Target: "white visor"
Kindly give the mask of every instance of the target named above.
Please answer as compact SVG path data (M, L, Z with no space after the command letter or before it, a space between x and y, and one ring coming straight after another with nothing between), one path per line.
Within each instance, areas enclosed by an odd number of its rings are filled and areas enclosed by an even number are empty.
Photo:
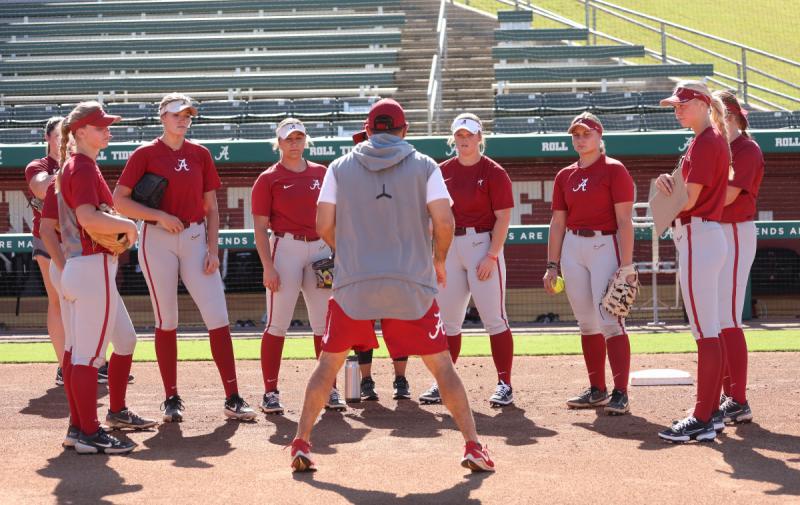
M197 108L190 102L186 100L180 99L169 102L161 107L159 114L162 115L167 112L174 113L178 113L184 110L188 109L193 116L197 116L198 114Z
M470 118L459 118L454 120L451 126L451 131L454 135L459 129L465 129L472 134L476 134L481 131L481 127L480 123Z
M302 123L288 123L278 128L276 133L280 139L285 139L292 133L296 131L302 133L306 136L306 129Z

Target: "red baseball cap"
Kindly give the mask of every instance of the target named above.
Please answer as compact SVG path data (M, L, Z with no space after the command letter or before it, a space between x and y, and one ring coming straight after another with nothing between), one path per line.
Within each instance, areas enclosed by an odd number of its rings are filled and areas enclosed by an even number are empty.
M601 136L603 132L603 128L601 124L587 117L582 117L578 116L580 117L575 118L568 129L568 133L571 134L576 127L581 126L586 128L590 130L596 130Z
M69 125L70 130L73 134L81 127L89 125L100 127L106 127L121 120L121 116L108 115L100 106L91 113L75 121Z
M407 126L404 110L398 102L392 99L382 99L372 105L368 116L367 123L374 131L383 131L390 130Z
M673 93L673 95L660 101L660 106L673 106L679 103L685 103L693 99L697 99L702 101L705 103L710 105L710 98L704 94L688 88L678 87Z

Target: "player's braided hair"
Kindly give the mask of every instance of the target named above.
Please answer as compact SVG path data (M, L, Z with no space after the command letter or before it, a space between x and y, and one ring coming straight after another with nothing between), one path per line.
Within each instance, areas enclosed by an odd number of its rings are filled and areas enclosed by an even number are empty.
M70 124L83 118L99 109L102 109L102 105L96 101L86 101L84 102L80 102L61 122L61 133L60 156L61 164L66 163L67 157L67 149L71 133L70 130Z
M738 128L743 136L750 138L750 134L746 131L747 127L747 122L743 114L730 112L729 104L734 107L732 108L741 110L742 107L736 96L733 92L726 90L722 90L720 91L716 91L712 94L721 100L729 114L733 114L736 120Z

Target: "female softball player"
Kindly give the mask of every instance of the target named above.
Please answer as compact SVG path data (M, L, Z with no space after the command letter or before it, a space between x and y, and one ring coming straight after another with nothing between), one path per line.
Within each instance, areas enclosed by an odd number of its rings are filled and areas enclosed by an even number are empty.
M155 336L156 354L166 398L162 405L164 422L179 422L183 420L184 405L177 388L177 368L178 282L179 276L195 302L208 329L212 355L221 377L225 393L224 412L226 417L242 420L252 420L257 415L239 395L234 356L223 284L219 272L218 241L219 219L216 190L222 185L209 150L184 138L197 111L188 95L173 93L164 96L158 108L164 130L160 137L136 149L129 159L120 177L114 194L115 202L120 212L132 218L141 220L140 263L150 293L155 319ZM132 189L146 172L166 178L168 184L159 208L150 208L131 199Z
M725 235L719 222L722 218L731 161L730 150L726 137L725 108L719 98L712 96L705 84L697 81L686 81L678 84L671 96L661 101L662 106L673 106L677 120L685 127L693 129L695 136L680 162L681 174L686 184L689 197L688 202L675 220L672 228L673 240L677 249L681 289L687 314L698 348L697 399L693 414L677 422L658 434L663 439L679 443L691 440L706 441L716 438L715 423L712 418L718 407L722 367L722 352L720 344L719 279L728 251ZM661 174L656 181L657 190L671 195L674 183L671 174Z
M311 266L313 262L331 256L331 251L315 230L317 202L326 167L303 159L303 153L308 145L308 137L303 123L295 118L286 118L276 128L275 148L280 152L280 160L259 175L252 189L252 211L254 219L256 245L263 267L263 283L266 289L267 319L261 346L261 364L265 390L261 405L262 411L269 414L283 414L277 385L286 331L290 325L298 296L302 291L314 337L315 354L319 357L324 330L330 289L318 288L315 274ZM325 407L340 410L346 406L334 384Z
M48 333L59 363L55 381L59 385L63 385L62 371L65 340L65 335L60 311L59 296L50 277L50 256L41 238L40 231L42 204L48 186L53 182L55 174L59 167L59 147L61 139L60 126L63 117L56 116L49 119L44 127L44 138L46 145L46 157L34 160L28 164L25 170L25 177L31 194L29 198L33 215L33 225L32 229L33 241L33 257L37 263L43 279L48 299L47 320Z
M496 389L489 401L492 406L504 406L513 403L513 390L511 384L511 372L513 357L513 338L507 322L504 299L506 270L503 251L514 204L511 181L505 170L498 163L483 155L485 144L482 124L477 115L464 113L456 117L451 126L452 134L447 144L454 147L458 155L440 164L447 188L454 202L452 210L455 218L455 237L447 256L446 267L448 282L440 290L437 297L452 359L455 364L461 345L461 328L471 294L474 300L486 330L490 336L491 350L498 377ZM438 385L434 385L419 397L422 403L437 403L441 402Z
M721 222L722 229L729 250L719 278L719 309L723 358L723 376L724 396L720 406L724 422L735 423L752 421L752 412L746 398L747 370L748 358L746 341L741 325L745 294L750 271L756 252L756 229L754 221L756 213L756 202L764 171L764 162L761 149L746 131L748 125L747 114L733 93L726 91L716 91L713 95L721 100L726 109L725 123L733 161L733 178L729 180Z
M76 151L65 163L56 183L59 191L58 214L65 259L60 281L61 294L71 306L67 311L70 328L66 333L71 336L71 365L64 368L64 379L71 392L75 411L67 437L78 453L102 453L113 454L130 452L135 445L128 441L121 441L105 433L97 419L96 398L98 369L105 360L106 348L110 339L114 348L109 365L109 409L105 422L109 427L142 429L154 426L157 422L142 418L126 407L125 399L136 335L128 313L116 287L117 257L91 239L88 232L124 234L130 243L134 243L138 235L135 224L130 220L102 211L113 206L112 195L95 161L99 151L107 146L111 137L108 126L121 118L107 115L98 102L82 102L61 122L61 159L65 159L67 145L70 135L75 139Z
M580 328L583 354L591 385L581 394L566 401L569 408L590 408L604 405L606 414L619 415L629 412L627 388L630 365L630 345L623 319L611 315L602 306L601 301L610 278L620 269L630 282L634 280L632 207L634 199L634 182L623 163L606 155L602 138L603 127L597 117L590 113L583 113L574 118L568 130L572 137L573 146L579 157L578 161L559 171L554 182L547 265L543 281L545 290L553 295L560 262L569 301ZM606 353L613 373L614 388L609 399L605 379L605 365Z

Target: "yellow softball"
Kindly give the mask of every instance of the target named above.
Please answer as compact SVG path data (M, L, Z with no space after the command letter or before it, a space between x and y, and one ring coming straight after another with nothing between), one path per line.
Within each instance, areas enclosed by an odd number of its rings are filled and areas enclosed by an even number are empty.
M563 277L559 276L558 276L553 287L555 293L559 293L563 291L565 286L565 283Z

